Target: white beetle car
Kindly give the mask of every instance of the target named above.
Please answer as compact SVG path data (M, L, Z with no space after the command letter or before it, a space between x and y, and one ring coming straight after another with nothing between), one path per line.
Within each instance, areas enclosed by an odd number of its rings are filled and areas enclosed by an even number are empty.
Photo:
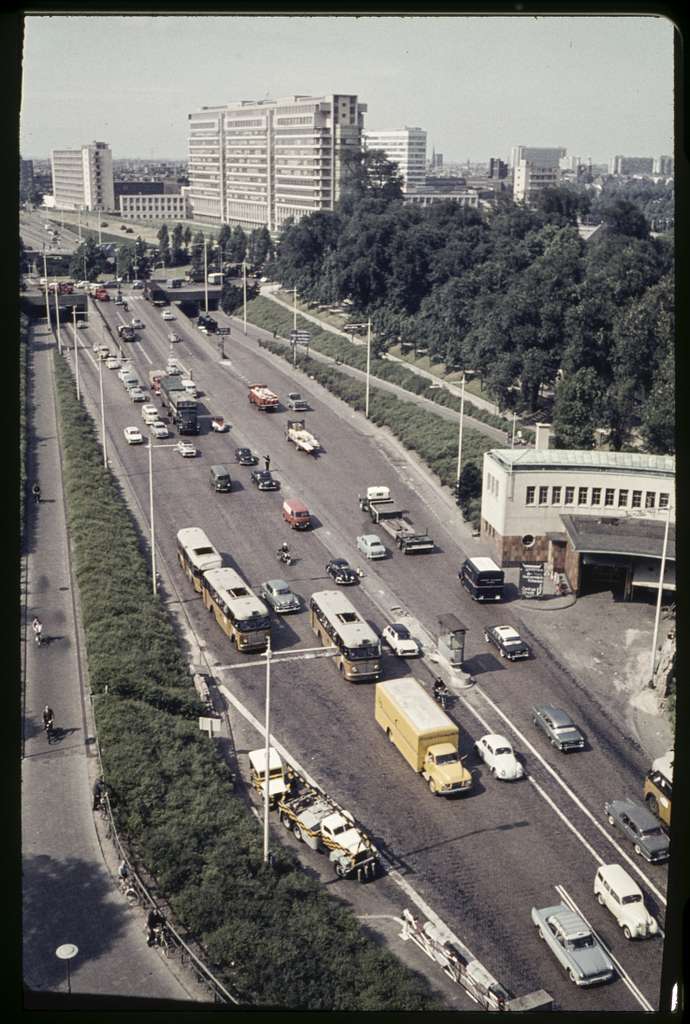
M523 766L517 759L510 743L505 737L497 734L486 734L475 743L475 752L490 769L492 774L497 778L508 781L522 778L524 773Z
M128 444L139 444L143 443L143 436L137 427L132 426L124 428L124 435Z

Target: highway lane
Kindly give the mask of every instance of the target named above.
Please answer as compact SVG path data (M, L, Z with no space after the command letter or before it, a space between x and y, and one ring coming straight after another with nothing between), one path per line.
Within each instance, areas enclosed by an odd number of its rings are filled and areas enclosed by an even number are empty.
M661 942L625 946L612 919L593 902L591 888L596 862L528 782L512 786L495 782L480 768L476 795L453 803L434 800L386 741L373 719L373 688L344 685L331 665L320 661L275 668L275 733L337 799L351 807L402 863L413 884L499 977L518 992L544 984L565 1008L632 1008L629 994L619 983L587 993L572 989L532 934L528 907L551 898L554 883L562 882L594 917L603 915L615 948L652 1001L656 998ZM367 483L386 482L419 523L425 523L417 496L395 477L373 430L300 375L298 390L312 392L308 426L324 440L328 452L315 461L296 452L281 439L284 416L261 414L248 407L243 379L264 379L282 395L295 386L289 366L281 361L267 362L233 332L230 367L220 367L212 345L184 324L168 325L144 302L129 307L148 324L141 341L128 347L143 368L162 360L169 349L165 336L171 326L190 340L176 346L183 358L191 356L209 409L224 412L234 425L230 435L201 435L202 459L184 461L171 450L154 453L159 545L168 567L174 564L174 533L183 525L199 524L253 584L274 575L286 575L304 596L326 585L322 570L329 553L354 558L354 537L362 523L355 496ZM445 552L409 559L397 553L386 562L368 566L364 583L351 591L355 605L380 628L384 623L380 601L399 598L431 629L438 611L455 610L470 625L469 650L484 658L480 686L568 782L595 817L600 817L604 799L632 790L643 771L613 722L587 707L587 695L553 669L547 653L538 650L534 662L506 667L485 652L480 632L498 610L474 606L460 590L453 573L462 556L452 532L428 523ZM248 482L249 471L229 466L244 486L231 495L210 494L206 477L211 462L228 461L234 447L242 442L269 453L287 491L301 494L323 522L312 534L288 537L301 558L291 570L276 572L275 546L288 531L279 524L280 495L258 494ZM527 712L530 703L546 697L567 704L590 736L591 751L565 758L552 753L530 729ZM140 421L139 408L130 406L114 373L109 375L106 402L120 456L143 508L147 507L146 455L141 449L125 449L121 427ZM187 605L204 643L221 664L242 663L191 594ZM261 668L231 671L232 687L260 718L264 699ZM293 617L277 632L277 648L314 645L305 615ZM605 840L578 811L578 829L606 861L620 859ZM463 729L463 748L474 767L471 741L486 730L465 709L454 709ZM486 706L481 712L492 731L506 731L504 721ZM564 793L553 791L556 806L576 815ZM644 868L656 886L663 885L664 868ZM397 659L386 658L387 674L405 670ZM511 622L509 605L500 610L501 618ZM103 306L109 320L116 317L115 307ZM556 976L546 984L547 966ZM333 410L346 412L335 422Z

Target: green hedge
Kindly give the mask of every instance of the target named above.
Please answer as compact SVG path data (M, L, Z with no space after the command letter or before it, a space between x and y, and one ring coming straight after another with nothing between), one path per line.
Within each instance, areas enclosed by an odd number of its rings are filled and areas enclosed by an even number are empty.
M113 477L104 469L93 423L76 400L71 374L57 353L55 361L68 517L80 595L99 744L119 829L127 837L136 861L147 868L176 917L206 948L215 974L249 1003L295 1010L440 1010L446 1007L432 996L427 980L408 969L361 926L350 910L304 873L292 852L274 842L275 858L271 868L263 864L261 827L233 787L232 777L210 740L200 735L195 717L202 713L168 615L153 593L135 524Z

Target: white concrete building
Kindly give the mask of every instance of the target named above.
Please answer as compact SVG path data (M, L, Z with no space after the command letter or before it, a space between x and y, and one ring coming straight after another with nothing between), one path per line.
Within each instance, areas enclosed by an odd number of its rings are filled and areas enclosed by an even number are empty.
M532 205L540 192L547 188L558 186L561 178L560 161L566 154L565 148L543 148L516 146L511 151L511 162L513 170L513 197L516 202Z
M187 193L182 191L178 193L120 195L118 199L119 205L119 211L123 219L138 220L185 220L190 218L190 209Z
M54 199L56 208L115 211L112 160L112 154L108 144L101 142L95 142L75 150L54 150L51 154Z
M250 230L265 225L273 232L279 232L288 217L298 220L306 214L322 210L332 210L341 190L344 160L348 153L360 151L365 104L359 103L356 95L333 94L328 96L292 96L276 100L244 101L217 107L205 107L189 116L189 162L190 196L194 219L210 223L237 223Z
M618 581L628 597L636 585L648 585L654 574L648 567L657 564L657 579L666 519L675 524L675 460L672 456L581 450L515 448L492 450L484 454L481 518L481 533L499 564L518 565L524 561L542 561L555 571L564 572L575 592L592 585L593 578L602 575ZM667 587L675 586L674 566L669 565ZM674 545L668 562L675 561ZM671 537L675 546L675 525Z
M396 130L364 131L363 136L366 148L383 150L387 158L397 164L403 180L403 192L414 192L425 185L427 136L426 130L416 127L406 127Z
M441 202L455 202L466 208L478 209L480 205L479 193L472 189L463 190L455 192L445 191L436 191L429 189L425 191L406 192L403 198L404 205L416 205L424 207Z

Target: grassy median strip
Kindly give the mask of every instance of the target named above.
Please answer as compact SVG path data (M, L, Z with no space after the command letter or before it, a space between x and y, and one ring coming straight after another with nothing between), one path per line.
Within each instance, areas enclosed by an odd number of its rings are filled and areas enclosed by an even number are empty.
M55 362L69 528L78 583L99 744L119 830L126 836L134 857L157 881L158 895L169 903L175 918L202 944L215 974L250 1005L298 1010L438 1010L446 1007L432 996L427 980L406 967L361 926L352 912L302 871L291 851L274 842L273 866L263 865L261 828L233 786L233 779L210 741L200 735L196 718L202 712L168 614L152 592L142 544L132 515L112 474L104 468L93 422L76 399L71 372L56 353Z

